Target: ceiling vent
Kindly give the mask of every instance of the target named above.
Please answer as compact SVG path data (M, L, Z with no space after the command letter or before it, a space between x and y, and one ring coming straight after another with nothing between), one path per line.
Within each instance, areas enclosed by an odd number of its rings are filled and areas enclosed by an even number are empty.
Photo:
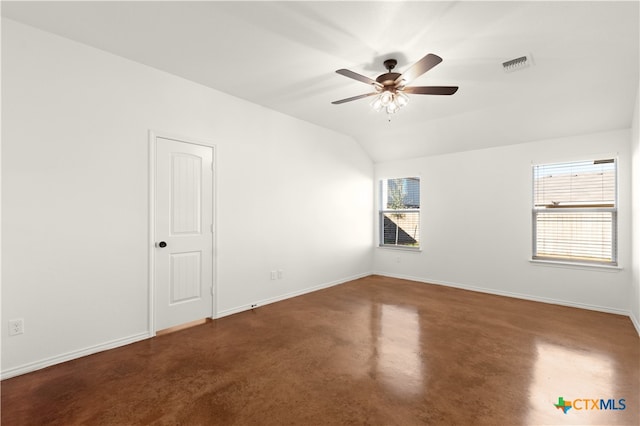
M517 71L530 66L532 62L530 55L525 55L527 56L522 56L502 63L503 68L506 73Z

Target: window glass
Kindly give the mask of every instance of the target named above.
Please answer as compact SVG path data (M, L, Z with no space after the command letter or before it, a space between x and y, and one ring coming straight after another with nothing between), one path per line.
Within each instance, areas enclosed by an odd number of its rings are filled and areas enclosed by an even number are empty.
M617 264L617 208L616 161L612 159L597 160L565 163L537 165L533 167L533 259L540 259Z
M380 237L380 245L413 248L420 248L420 179L416 177L385 179L381 181Z

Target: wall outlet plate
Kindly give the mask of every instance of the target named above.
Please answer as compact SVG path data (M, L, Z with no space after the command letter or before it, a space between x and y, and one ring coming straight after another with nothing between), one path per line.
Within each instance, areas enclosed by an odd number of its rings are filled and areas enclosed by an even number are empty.
M24 332L24 320L22 319L15 319L13 320L9 320L9 336L13 336L17 335L25 333Z

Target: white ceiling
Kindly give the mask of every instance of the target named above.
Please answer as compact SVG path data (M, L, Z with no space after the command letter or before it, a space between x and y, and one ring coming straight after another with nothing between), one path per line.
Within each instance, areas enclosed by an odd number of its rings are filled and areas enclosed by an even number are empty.
M281 112L354 137L376 161L380 161L458 151L630 127L639 79L639 2L627 2L515 2L377 2L203 2L2 2L2 16L120 55ZM412 85L457 85L461 89L453 96L410 95L410 103L388 123L385 114L371 111L370 98L333 106L331 101L369 92L371 87L333 72L343 67L373 78L384 72L383 59L397 58L400 73L429 52L443 57L442 63L414 81ZM517 72L504 73L501 62L530 54L535 65Z

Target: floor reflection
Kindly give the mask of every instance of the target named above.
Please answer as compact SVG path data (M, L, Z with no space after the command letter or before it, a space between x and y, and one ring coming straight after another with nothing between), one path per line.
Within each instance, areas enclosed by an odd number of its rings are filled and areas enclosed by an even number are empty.
M422 362L420 354L420 326L418 313L414 307L407 307L382 304L378 308L379 333L376 340L377 362L375 363L376 373L379 378L379 382L387 387L389 391L399 397L410 397L419 396L423 390L423 379L424 375Z
M596 410L592 403L583 399L613 399L625 398L625 395L617 395L615 386L614 361L605 355L542 341L535 341L536 355L529 392L529 412L527 424L610 424L615 416L622 413L612 410ZM555 407L560 397L577 405L568 409L566 415L562 410Z

